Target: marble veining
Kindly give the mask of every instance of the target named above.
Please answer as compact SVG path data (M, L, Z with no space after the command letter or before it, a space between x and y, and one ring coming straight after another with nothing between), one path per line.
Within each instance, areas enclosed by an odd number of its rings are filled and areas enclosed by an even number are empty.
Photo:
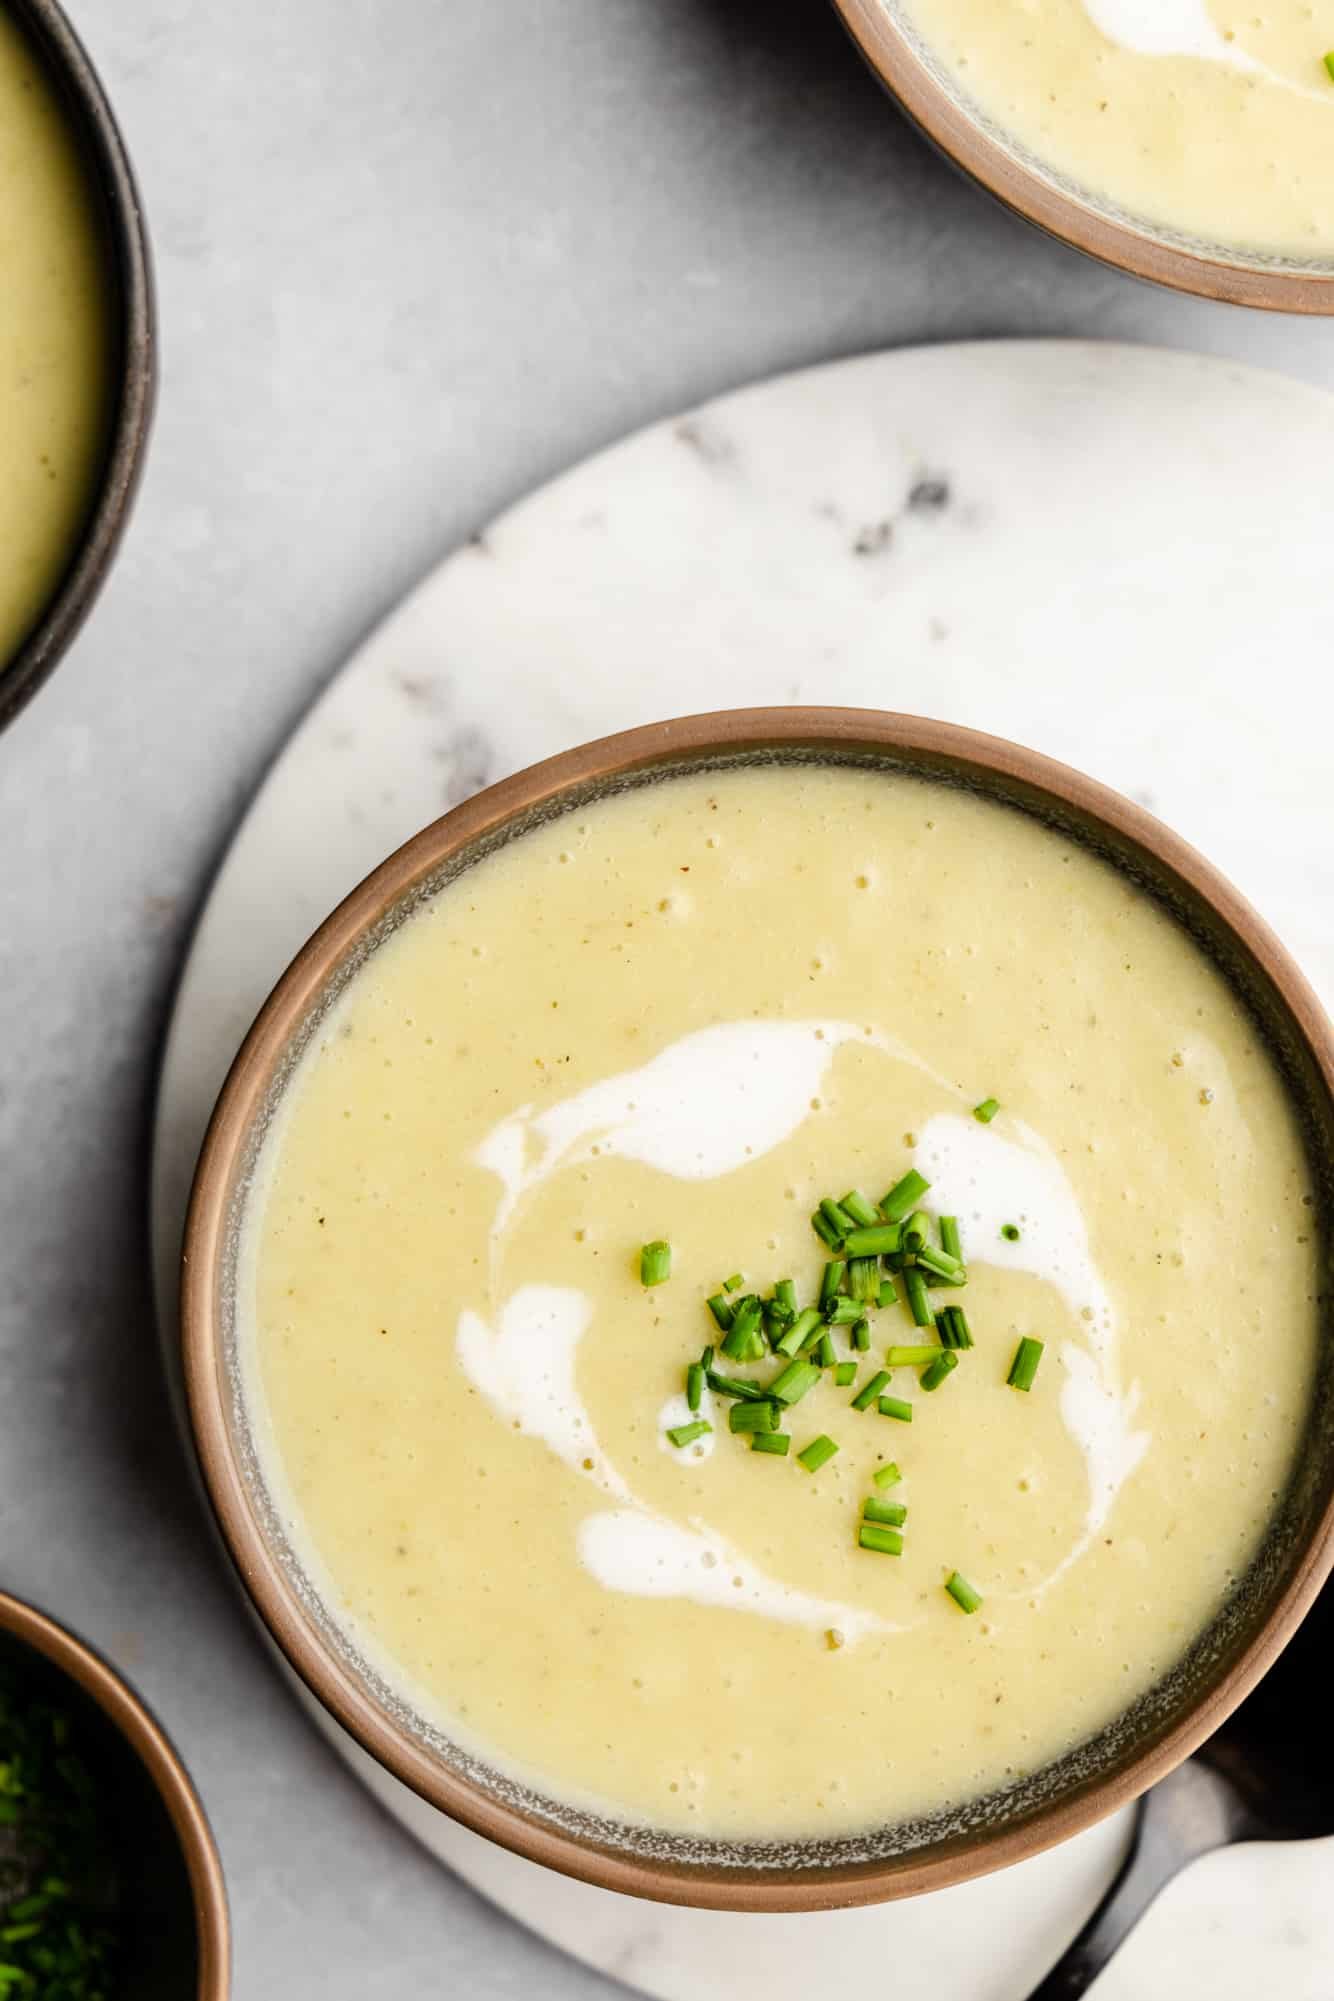
M317 922L390 848L481 786L578 741L675 713L756 703L825 702L917 710L1025 740L1147 803L1214 858L1275 924L1328 1000L1334 997L1334 864L1327 759L1334 723L1334 614L1326 530L1334 495L1334 400L1279 377L1192 355L1087 342L1027 342L901 350L766 383L632 437L515 507L457 551L372 636L308 715L253 803L213 888L181 986L163 1075L154 1164L155 1254L164 1322L174 1315L176 1253L192 1161L220 1078L265 991ZM450 1824L393 1782L323 1719L343 1755L388 1808L479 1889L572 1953L661 2001L775 2001L819 1991L878 1992L888 1976L898 2001L1019 2001L1098 1897L1126 1836L1121 1818L1016 1869L926 1900L812 1917L748 1919L642 1905L549 1875ZM1099 2001L1248 2001L1260 1983L1290 2001L1324 2001L1332 1927L1321 1891L1328 1842L1211 1857L1180 1879L1099 1987Z

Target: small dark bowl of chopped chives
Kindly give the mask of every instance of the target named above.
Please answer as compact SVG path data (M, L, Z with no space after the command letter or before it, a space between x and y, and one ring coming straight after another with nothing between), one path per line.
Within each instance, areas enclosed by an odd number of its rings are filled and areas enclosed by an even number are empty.
M218 1855L202 1807L177 1753L147 1709L100 1656L45 1614L0 1591L0 1997L7 2001L225 2001L230 1987L230 1947L226 1897Z

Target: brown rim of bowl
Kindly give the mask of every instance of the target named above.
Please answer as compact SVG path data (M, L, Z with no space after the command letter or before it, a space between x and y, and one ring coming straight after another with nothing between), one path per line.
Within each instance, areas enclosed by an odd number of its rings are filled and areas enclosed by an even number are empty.
M1325 1092L1334 1100L1334 1031L1307 982L1263 920L1199 854L1142 809L1072 769L1007 741L944 723L880 711L788 708L743 710L688 717L615 735L549 759L474 796L405 844L350 894L299 953L261 1010L224 1084L201 1151L185 1232L181 1305L184 1373L193 1434L206 1487L229 1552L258 1613L302 1682L372 1758L430 1804L517 1854L598 1886L659 1901L716 1909L793 1912L864 1904L942 1888L1034 1855L1125 1806L1194 1751L1244 1698L1290 1638L1334 1563L1334 1497L1330 1497L1261 1626L1214 1687L1112 1772L1037 1810L1018 1827L961 1836L940 1852L845 1864L788 1875L655 1862L585 1842L490 1795L434 1757L388 1717L326 1647L261 1531L232 1444L219 1298L229 1206L248 1137L291 1038L335 967L386 911L452 855L571 788L719 752L804 748L907 752L925 769L988 776L1070 809L1156 860L1219 918L1274 990Z
M1134 276L1207 299L1260 309L1307 314L1334 314L1334 276L1248 262L1176 246L1155 235L1150 222L1138 227L1115 221L1057 186L1015 157L937 82L882 0L832 0L847 31L874 73L924 134L964 172L1015 213L1076 250Z
M0 1632L10 1634L69 1676L90 1698L139 1757L167 1811L182 1851L192 1891L198 1944L199 1974L195 2001L227 2001L230 1979L230 1933L226 1892L219 1856L203 1807L181 1759L159 1724L125 1682L94 1650L40 1610L0 1590Z
M19 31L31 39L70 113L102 208L107 252L119 299L114 408L97 492L74 553L53 596L12 658L0 664L0 729L10 722L48 677L80 629L110 569L129 516L145 458L156 389L156 317L147 226L125 144L98 74L57 0L15 0Z

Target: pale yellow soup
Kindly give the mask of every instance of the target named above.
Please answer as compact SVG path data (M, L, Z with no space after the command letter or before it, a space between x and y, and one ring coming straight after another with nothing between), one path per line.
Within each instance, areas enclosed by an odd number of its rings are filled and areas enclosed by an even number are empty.
M76 549L103 462L109 411L112 338L104 245L84 162L48 75L9 12L0 3L0 668L11 657L45 609Z
M304 1056L260 1157L243 1232L238 1303L244 1380L266 1476L303 1562L350 1641L428 1723L546 1795L661 1828L730 1839L845 1834L987 1792L1059 1755L1104 1725L1176 1662L1256 1552L1302 1435L1316 1348L1314 1227L1307 1162L1284 1091L1250 1018L1187 936L1121 875L1014 810L907 776L805 765L678 777L560 818L480 862L407 921L355 977ZM729 1431L726 1400L705 1395L706 1438L677 1450L665 1433L686 1420L683 1369L714 1339L705 1297L736 1272L758 1291L789 1275L809 1301L827 1255L808 1224L818 1198L857 1186L875 1202L912 1164L932 1182L925 1209L959 1218L969 1282L936 1302L965 1304L976 1344L933 1395L899 1367L888 1390L912 1406L910 1422L860 1410L828 1374L787 1416L790 1457L763 1456ZM899 1557L859 1548L858 1521L876 1469L893 1461L908 1514ZM873 1312L858 1387L894 1345L923 1340L902 1302ZM1019 1336L1046 1344L1033 1390L1006 1387ZM638 1247L661 1238L673 1247L669 1281L641 1286ZM840 1450L813 1474L794 1455L824 1433ZM969 1616L943 1590L956 1568L983 1597ZM779 1366L769 1359L732 1371L765 1382ZM984 1126L971 1109L992 1094L1002 1110Z
M1322 60L1334 46L1334 9L1308 0L1270 0L1262 12L1220 0L884 0L920 34L963 95L1039 162L1122 211L1212 244L1318 262L1334 255L1334 83Z

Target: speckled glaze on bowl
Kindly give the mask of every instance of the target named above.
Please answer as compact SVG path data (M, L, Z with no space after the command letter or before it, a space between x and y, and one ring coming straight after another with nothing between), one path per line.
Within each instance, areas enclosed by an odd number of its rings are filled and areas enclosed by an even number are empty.
M127 1883L127 1902L141 1922L127 1929L126 1992L139 2001L226 2001L230 1990L230 1936L226 1894L219 1858L204 1811L180 1757L146 1707L99 1654L45 1614L7 1593L0 1592L0 1648L16 1648L21 1655L37 1656L70 1685L70 1702L86 1701L93 1730L106 1726L100 1761L117 1760L115 1810L120 1817L118 1864Z
M1123 211L1091 190L1079 188L1006 136L954 89L922 40L912 31L895 0L832 0L866 62L912 120L942 153L1007 207L1070 246L1131 275L1201 297L1263 309L1308 314L1334 314L1334 262L1307 263L1197 240Z
M385 1768L436 1808L524 1856L612 1890L702 1908L790 1912L867 1903L940 1888L1029 1856L1125 1805L1194 1750L1248 1692L1293 1632L1334 1562L1334 1355L1325 1348L1304 1451L1259 1555L1231 1600L1170 1674L1106 1729L1058 1762L963 1807L844 1840L732 1845L606 1821L531 1792L474 1759L403 1704L343 1634L303 1567L264 1485L242 1395L235 1325L235 1263L250 1174L289 1077L329 1006L369 956L420 904L501 844L609 794L669 783L678 773L812 762L930 778L989 796L1108 859L1163 904L1222 969L1272 1049L1304 1128L1324 1244L1334 1215L1334 1032L1306 982L1259 917L1203 859L1143 810L1072 770L998 739L923 719L859 710L771 708L688 718L612 737L547 761L476 796L408 842L344 901L293 962L255 1022L224 1086L200 1156L186 1232L182 1285L183 1362L193 1432L205 1483L232 1558L257 1610L295 1671L343 1727Z
M0 662L0 729L10 722L51 673L84 622L108 574L128 520L146 454L156 387L156 318L147 227L126 148L100 79L57 0L10 0L18 27L31 41L49 74L81 144L92 194L99 199L108 273L117 295L112 321L119 352L113 357L113 401L103 466L83 530L55 593L15 654Z

